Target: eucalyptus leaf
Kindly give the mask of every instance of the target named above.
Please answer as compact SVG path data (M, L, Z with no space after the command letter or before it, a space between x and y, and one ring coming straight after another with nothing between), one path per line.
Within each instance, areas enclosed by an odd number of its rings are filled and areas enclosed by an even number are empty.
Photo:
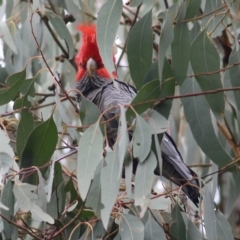
M22 156L20 165L22 169L23 168L34 166L41 166L48 162L51 158L55 150L56 145L58 140L57 129L52 117L51 116L48 120L40 124L32 131L27 139L25 146L22 152Z
M112 53L112 48L116 35L122 11L122 1L116 0L109 0L101 7L97 20L97 41L101 57L107 69L111 76L113 76L112 73L116 71L114 66Z
M13 188L13 192L16 199L18 203L19 207L22 211L27 212L31 210L33 208L34 204L34 199L35 201L38 197L36 193L35 192L37 187L33 185L27 183L23 183L16 178L15 179L15 183Z
M1 203L5 205L8 209L7 210L3 208L0 209L2 215L8 219L12 219L11 218L14 214L14 208L15 200L13 192L14 181L9 180L5 185L2 192L1 197ZM7 239L11 239L12 235L14 231L14 227L7 221L3 219L4 232Z
M101 179L101 201L104 206L104 207L101 211L101 216L104 228L107 230L108 225L111 211L113 207L117 197L119 190L120 183L120 179L118 178L119 168L119 154L117 148L116 150L115 148L113 152L108 152L106 158L105 157L106 165L102 170Z
M140 218L142 218L148 206L150 201L152 188L154 176L153 172L156 167L157 163L157 160L153 152L151 151L147 159L143 162L138 164L137 170L135 178L135 189L134 193L135 205L141 207Z
M80 113L79 111L81 121L83 126L95 124L99 118L101 113L100 112L99 108L93 103L83 96L81 96Z
M208 239L217 239L217 233L215 217L214 203L212 194L209 190L207 186L205 185L204 191L205 189L204 202L204 219L206 235Z
M72 59L74 56L74 48L73 41L71 35L64 22L59 16L54 13L50 11L45 11L45 13L47 16L49 20L60 37L61 39L65 39L66 41L69 55L69 59Z
M193 71L196 75L196 79L198 83L202 90L202 91L206 91L220 89L222 88L221 77L220 79L220 74L217 70L219 70L220 66L220 60L219 55L213 44L209 38L207 34L206 29L198 35L192 44L191 49L191 55L190 57ZM213 112L219 117L223 113L225 105L224 104L224 96L222 91L213 95L209 94L205 96ZM216 73L213 72L217 71Z
M19 159L21 159L24 148L28 138L31 132L34 128L34 119L32 115L27 109L23 109L21 112L21 119L18 125L16 141L16 146Z
M186 229L185 224L183 218L181 214L180 208L178 204L176 204L173 209L171 214L174 221L174 222L171 226L171 234L174 238L184 240L188 239L186 237Z
M134 157L139 159L140 162L146 161L145 160L149 154L151 146L152 139L151 136L151 130L148 124L141 116L137 115L136 118L136 123L134 132L133 137L133 155Z
M152 9L147 14L136 23L132 28L129 34L127 45L127 53L130 71L132 79L138 90L142 87L144 80L152 61L152 51L153 39L152 35L153 35L151 27L152 21Z
M136 217L132 215L128 214L122 214L121 217L120 227L119 231L121 238L121 239L136 240L143 240L144 238L144 226L142 222Z
M26 77L26 69L23 70L23 71L16 73L15 73L11 75L7 78L6 82L9 86L9 87L2 89L0 89L0 105L4 105L4 104L8 103L15 98L20 88L23 84Z
M102 158L103 148L103 138L98 122L87 129L82 136L79 141L78 151L77 170L78 186L81 197L84 201L86 198L91 184L92 178L93 180L95 170Z

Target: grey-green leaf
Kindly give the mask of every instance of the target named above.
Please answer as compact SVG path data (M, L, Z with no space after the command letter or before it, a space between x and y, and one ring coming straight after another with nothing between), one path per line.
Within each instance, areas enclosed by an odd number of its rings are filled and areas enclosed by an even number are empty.
M177 239L186 240L186 227L183 218L181 214L180 208L178 204L176 204L173 209L171 214L174 221L174 222L171 226L171 235L175 238Z
M102 158L103 148L103 137L98 122L87 129L82 136L79 141L78 151L77 170L78 186L81 197L84 201L86 199L92 179L93 179L95 170Z
M146 225L145 223L144 232L144 239L153 240L166 240L166 236L164 231L162 227L155 221L150 212L148 215L148 219Z
M99 108L93 103L83 96L81 96L81 98L80 113L79 111L81 121L83 126L87 125L91 125L95 123L96 123L101 113L100 112Z
M2 192L1 199L1 203L8 207L8 210L1 208L1 214L8 219L10 219L13 217L14 213L14 203L15 201L13 192L13 188L14 182L10 180L9 180L4 187ZM4 233L7 239L11 239L14 229L12 224L8 223L7 221L3 219Z
M218 89L222 88L221 78L219 72L215 73L210 73L219 70L220 66L220 60L219 55L213 44L208 37L205 29L197 36L193 43L191 47L191 56L190 56L193 72L197 75L196 78L202 90L202 91L206 91ZM224 95L222 91L213 95L205 95L206 98L211 108L214 113L220 116L224 111L225 104L224 101ZM205 75L198 75L203 73Z
M108 152L106 158L105 157L106 162L106 166L103 169L101 176L101 200L104 207L101 211L101 215L103 224L105 229L107 229L111 212L117 197L119 190L120 183L120 179L118 178L119 170L119 154L117 148L115 148L113 152Z
M101 202L101 177L103 166L102 162L100 162L95 171L93 180L87 197L86 202L86 206L91 208L98 217L100 217L100 212L103 207L103 205Z
M190 56L190 35L187 23L183 23L182 21L185 15L186 11L186 1L184 1L181 5L179 16L180 14L180 16L174 29L174 39L171 45L172 53L172 64L173 72L176 80L180 85L185 80L187 73Z
M45 11L45 13L47 16L49 20L58 34L61 39L65 39L66 41L69 55L69 59L72 59L74 56L74 47L72 37L64 22L59 16L54 13L50 11Z
M174 33L172 25L173 20L172 16L175 14L172 11L174 6L173 4L173 7L167 10L166 12L162 13L161 12L157 19L162 19L163 17L164 22L162 26L162 30L159 41L158 63L158 67L159 79L161 85L163 78L162 74L164 62L164 60L166 56L167 50L174 38Z
M207 186L206 184L204 190L205 190L204 201L204 222L206 233L207 238L210 239L217 239L217 234L215 218L214 203L212 194L209 190Z
M123 105L120 105L120 114L118 130L118 134L116 143L115 147L119 148L118 149L119 157L119 172L118 177L120 178L122 174L122 168L125 156L126 156L128 148L129 138L127 127L127 125L125 113L125 109Z
M121 239L128 240L143 240L144 238L144 226L142 222L136 217L132 215L128 214L121 214L121 220L120 227L119 231L121 236Z
M184 111L187 121L190 126L193 135L197 143L204 153L213 161L220 167L222 167L228 164L232 161L231 157L229 156L219 142L214 130L211 117L210 110L209 106L204 96L196 96L198 97L182 98L181 100L184 107ZM192 78L187 78L180 88L180 94L189 94L197 92L200 92L200 88L196 80Z
M69 112L65 106L60 100L60 98L58 92L55 92L55 99L57 106L57 108L61 117L63 122L68 125L70 125L72 124L72 120L70 116ZM77 140L77 142L79 138L79 134L76 129L72 128L67 128L68 133L70 134L71 138Z
M122 11L122 1L116 0L109 0L100 9L97 21L97 41L99 48L100 54L105 65L109 73L112 74L115 70L114 64L113 61L113 51L112 47L115 40L116 34L119 24Z
M165 132L167 129L168 123L166 118L159 113L153 109L150 109L147 111L142 115L146 121L149 125L151 129L151 134L159 134Z
M229 69L229 75L232 87L239 87L239 82L240 66L238 65L237 65L234 67ZM229 64L231 65L239 62L240 60L240 51L236 51L236 48L234 48L231 53L231 54L229 58ZM234 90L233 93L235 98L235 102L237 106L239 112L240 110L240 90Z
M154 176L154 168L155 170L157 164L157 160L154 153L151 151L149 155L145 161L141 163L142 162L138 163L137 171L135 177L135 193L134 191L135 206L139 206L141 207L140 218L142 218L148 206L150 201L152 188Z
M185 213L182 213L182 215L186 228L187 240L203 240L202 236L196 225L193 223Z
M17 200L19 207L22 211L27 212L31 210L31 209L34 205L34 200L35 200L39 197L35 194L37 193L34 193L37 188L35 185L32 185L27 183L23 183L16 179L15 177L15 183L13 189L13 191L14 195Z
M9 46L12 51L16 54L18 53L17 50L17 49L12 36L6 23L7 22L1 21L0 24L0 33L1 31L3 41Z
M153 33L151 28L152 22L152 10L151 10L134 25L129 34L127 45L127 54L129 65L131 75L132 79L135 84L136 88L139 89L142 87L145 77L152 62L152 53L153 37Z
M232 230L231 226L225 217L221 212L222 211L218 210L215 212L216 222L217 231L218 239L221 240L234 240L233 233L232 235Z
M152 138L151 137L151 129L147 122L140 116L138 114L136 117L136 123L134 132L133 137L133 155L134 157L139 159L140 162L143 162L149 154L151 147Z

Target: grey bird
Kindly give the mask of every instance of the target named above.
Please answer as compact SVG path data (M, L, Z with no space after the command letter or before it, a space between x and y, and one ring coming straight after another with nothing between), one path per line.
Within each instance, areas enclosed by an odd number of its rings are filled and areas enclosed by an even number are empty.
M75 58L75 61L78 69L76 77L76 83L75 87L89 100L93 102L99 108L102 113L105 112L103 116L105 120L111 119L120 114L120 108L113 108L108 111L104 111L110 107L108 106L129 105L137 93L136 89L132 86L121 81L117 80L112 81L108 72L105 68L101 58L99 52L96 40L96 29L95 25L79 25L79 30L83 33L82 38L82 44L80 49ZM170 180L179 186L182 186L182 189L197 207L199 203L199 182L197 178L197 174L185 164L179 151L175 143L168 133L165 132L163 136L160 148L161 148L162 163L162 173L164 177ZM118 125L118 120L114 119L107 124L107 136L109 145L112 147L116 140ZM137 159L133 159L133 173L136 172L138 161ZM81 106L81 95L77 93L76 98ZM159 167L157 166L154 172L156 175L160 175ZM133 134L129 131L129 138Z

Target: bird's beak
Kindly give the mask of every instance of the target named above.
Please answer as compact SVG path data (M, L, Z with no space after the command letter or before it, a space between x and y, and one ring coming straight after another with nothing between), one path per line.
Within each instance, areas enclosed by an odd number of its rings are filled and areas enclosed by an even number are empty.
M89 75L90 76L94 75L93 74L96 70L97 66L95 61L91 58L87 61L86 68Z

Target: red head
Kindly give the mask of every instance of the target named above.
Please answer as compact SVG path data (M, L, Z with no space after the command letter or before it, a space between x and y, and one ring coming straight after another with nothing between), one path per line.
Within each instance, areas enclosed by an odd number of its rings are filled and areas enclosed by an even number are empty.
M78 69L76 77L76 81L80 81L83 78L87 71L87 63L89 59L93 59L96 64L96 73L100 76L104 78L111 79L111 78L108 72L105 68L99 53L96 37L96 26L92 24L86 25L81 24L76 28L82 32L82 44L80 49L78 53L75 58L75 62L77 66Z

